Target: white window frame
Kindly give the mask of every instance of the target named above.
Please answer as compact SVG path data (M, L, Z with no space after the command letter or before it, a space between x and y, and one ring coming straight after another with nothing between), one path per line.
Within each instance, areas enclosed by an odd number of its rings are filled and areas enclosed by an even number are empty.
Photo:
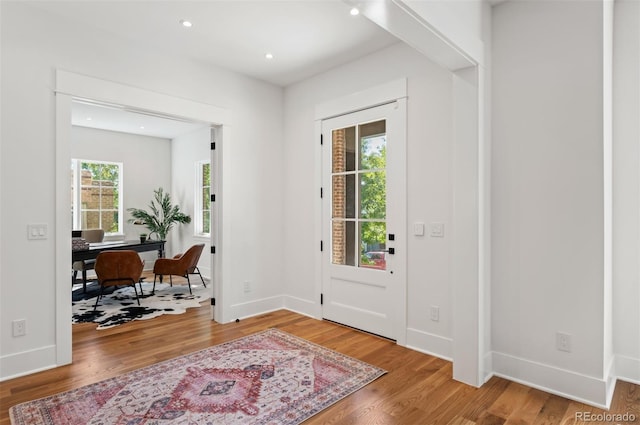
M120 236L124 235L124 210L123 206L124 202L123 168L123 162L118 162L97 160L77 159L73 158L71 164L72 171L73 201L73 207L72 224L74 229L82 230L81 207L81 173L79 172L82 163L103 164L118 166L118 194L119 198L118 209L118 232L105 232L105 236Z
M208 159L204 160L196 161L195 168L195 182L194 211L194 235L198 237L210 237L211 235L210 231L205 233L203 227L204 216L203 218L204 202L209 202L209 210L211 215L211 209L210 200L203 200L202 197L203 190L205 186L202 184L203 176L203 169L205 165L209 165L210 169L210 179L211 177L211 161ZM209 193L212 194L212 190L211 181L209 181ZM212 222L210 217L209 228L211 231Z

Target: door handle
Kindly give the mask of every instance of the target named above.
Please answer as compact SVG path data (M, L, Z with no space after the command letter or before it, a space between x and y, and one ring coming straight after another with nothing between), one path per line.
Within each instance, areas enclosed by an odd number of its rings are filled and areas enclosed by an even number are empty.
M391 255L394 255L395 253L395 248L389 248L389 249L382 251L388 253Z

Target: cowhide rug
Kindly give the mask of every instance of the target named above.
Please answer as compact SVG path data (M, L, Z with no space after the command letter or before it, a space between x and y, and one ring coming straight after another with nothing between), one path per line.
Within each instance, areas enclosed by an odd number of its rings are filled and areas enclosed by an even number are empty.
M142 282L143 294L140 298L140 305L137 304L135 294L132 287L119 287L101 298L94 312L95 297L97 293L93 285L88 285L86 294L82 294L82 287L74 288L74 292L72 304L72 323L81 323L92 322L98 324L97 329L105 329L126 323L135 320L145 320L157 317L164 314L183 314L187 308L200 307L202 303L211 299L212 285L208 283L206 289L198 279L196 284L192 278L192 286L193 295L189 294L188 285L174 283L173 288L167 283L156 283L155 295L151 295L154 282ZM136 285L139 294L140 286Z

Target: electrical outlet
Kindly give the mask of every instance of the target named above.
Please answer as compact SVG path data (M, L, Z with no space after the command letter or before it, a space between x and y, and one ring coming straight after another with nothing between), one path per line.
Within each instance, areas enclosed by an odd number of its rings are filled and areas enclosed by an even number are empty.
M244 281L243 285L244 293L250 293L251 291L251 285L250 281Z
M439 321L439 307L437 306L431 306L430 311L430 319L433 321Z
M557 350L567 352L571 352L571 335L566 333L558 332L556 334L556 346Z
M22 336L26 335L26 319L19 319L21 320L16 320L12 321L12 333L14 337Z

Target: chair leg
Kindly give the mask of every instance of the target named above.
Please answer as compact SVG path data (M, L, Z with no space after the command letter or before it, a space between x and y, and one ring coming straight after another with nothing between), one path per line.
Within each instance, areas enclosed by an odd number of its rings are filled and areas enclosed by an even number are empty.
M100 299L103 295L104 286L102 285L100 285L100 293L96 298L96 303L95 303L93 311L95 312L96 309L99 301Z
M134 291L136 295L137 304L140 305L140 301L139 299L137 290L135 284L136 286L136 282L134 281L133 280L132 284Z
M170 285L172 288L172 275L168 275L170 276Z
M154 278L153 287L151 294L154 295L155 293L155 291L156 279L158 275L156 274L154 274Z
M87 277L87 273L86 269L83 268L82 272L83 288L83 292L86 293Z
M197 267L194 269L195 273L199 275L204 286L206 289L206 284L200 272L198 267Z
M188 272L185 276L186 276L188 283L189 291L192 296L192 292L189 276Z

